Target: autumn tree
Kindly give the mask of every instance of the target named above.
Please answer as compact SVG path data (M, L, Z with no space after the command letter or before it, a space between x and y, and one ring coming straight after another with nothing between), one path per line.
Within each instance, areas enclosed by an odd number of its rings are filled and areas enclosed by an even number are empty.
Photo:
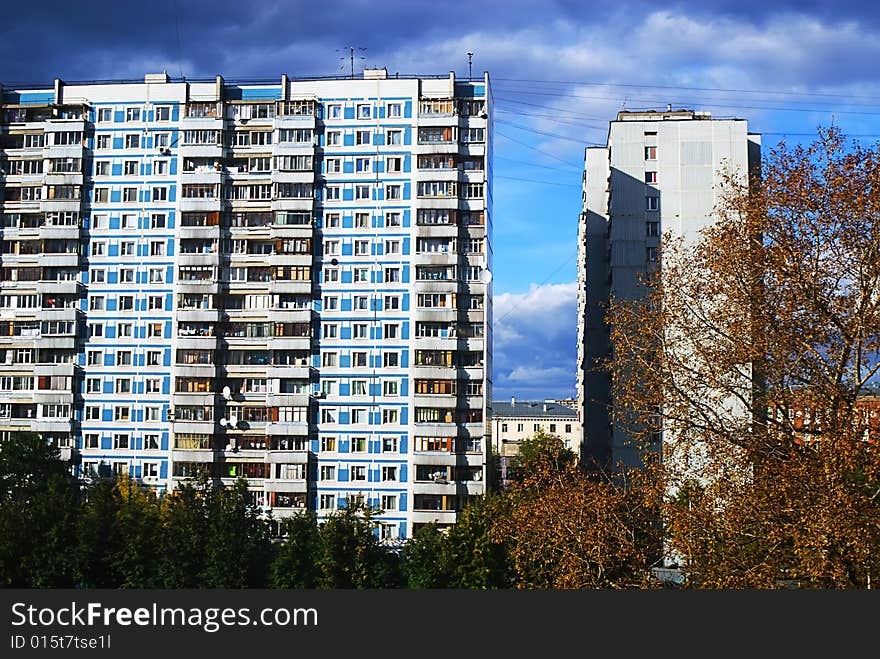
M519 588L620 588L643 587L651 584L651 568L658 562L660 529L657 523L659 494L653 472L634 471L630 474L587 473L578 466L574 454L567 450L559 438L542 434L523 444L527 448L519 467L519 475L497 501L490 537L497 542L504 542L513 568L515 586Z
M860 401L877 375L880 355L880 150L849 143L837 129L828 129L809 146L778 145L764 160L760 176L728 175L717 220L695 242L664 238L661 269L647 280L643 299L613 301L607 316L614 348L611 370L616 423L627 428L634 439L649 447L656 431L663 431L663 460L668 486L664 518L671 555L681 561L690 584L709 587L775 587L783 585L826 587L867 587L880 571L880 453L876 439L868 442Z

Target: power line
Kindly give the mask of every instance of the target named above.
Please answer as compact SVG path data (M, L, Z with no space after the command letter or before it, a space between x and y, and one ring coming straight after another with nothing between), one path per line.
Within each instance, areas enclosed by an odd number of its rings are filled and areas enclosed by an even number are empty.
M848 99L859 98L880 101L880 96L815 92L798 92L774 90L752 89L718 88L666 85L588 81L558 81L531 79L495 78L497 81L566 85L598 86L649 89L660 89L731 93L741 93L775 95L838 98L844 98Z
M528 182L538 184L554 185L566 187L576 187L580 189L582 186L578 184L573 184L538 180L527 178L514 177L499 175L495 175L494 178Z
M516 139L498 130L494 130L496 134L520 145L540 153L546 156L553 158L558 161L580 171L581 165L575 165L555 155Z
M594 146L599 145L596 143L586 142L579 138L574 138L559 134L526 127L522 125L507 121L498 120L494 123L511 127L528 132L570 141L577 143L584 146Z
M833 108L787 107L744 105L710 101L701 103L708 107L762 110L792 112L828 113L837 114L846 114L866 116L880 116L880 110L873 112L854 110L844 110ZM581 95L566 93L543 91L532 91L513 89L507 91L534 96L552 96L588 100L601 100L610 101L621 100L617 97ZM641 98L632 99L641 103L648 103L654 105L664 105L670 102L666 100ZM671 105L692 105L693 101L674 100Z
M568 266L571 261L577 257L578 253L577 250L565 260L536 286L540 287L548 283L550 279L565 267ZM515 305L499 318L493 320L493 327L499 324L524 304L524 301Z

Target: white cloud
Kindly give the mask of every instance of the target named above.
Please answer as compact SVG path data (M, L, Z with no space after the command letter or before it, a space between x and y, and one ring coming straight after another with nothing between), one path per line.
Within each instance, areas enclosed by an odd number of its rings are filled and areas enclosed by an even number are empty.
M568 397L574 394L576 355L576 282L532 286L526 293L518 294L504 293L494 297L494 396L497 400L515 396L522 399L535 399Z

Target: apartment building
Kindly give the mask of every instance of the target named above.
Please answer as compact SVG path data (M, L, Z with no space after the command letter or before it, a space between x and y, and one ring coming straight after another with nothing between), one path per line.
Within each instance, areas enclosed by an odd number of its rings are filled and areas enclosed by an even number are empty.
M537 433L542 432L557 436L562 440L566 448L580 454L583 433L577 410L570 406L554 400L534 401L518 401L514 397L509 401L494 401L492 407L492 440L494 453L503 459L518 455L520 443L525 439L531 438Z
M597 362L610 356L612 348L603 311L610 298L635 299L644 294L642 277L657 269L661 236L668 234L690 241L698 239L700 230L715 221L715 209L720 200L720 181L726 172L746 178L760 163L760 135L749 133L746 120L713 118L709 113L668 108L664 111L621 111L610 124L606 146L586 148L583 184L583 211L579 218L578 303L578 408L585 429L582 456L584 462L640 464L640 451L620 428L613 425L611 383L607 374L596 368Z
M161 491L204 476L224 484L245 476L256 502L278 517L309 507L322 516L356 498L381 510L381 536L390 540L408 537L420 523L452 524L468 498L484 494L488 403L491 399L491 218L492 100L488 76L471 81L449 76L391 78L380 68L359 78L240 82L172 80L166 74L146 75L143 81L64 84L48 89L1 89L0 148L2 219L0 350L0 433L32 427L76 457L83 476L126 473ZM456 481L437 484L428 474L455 465Z

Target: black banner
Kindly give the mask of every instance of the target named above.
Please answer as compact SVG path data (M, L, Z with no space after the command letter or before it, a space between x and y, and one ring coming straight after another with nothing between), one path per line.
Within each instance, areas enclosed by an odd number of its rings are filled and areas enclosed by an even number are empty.
M843 650L876 647L875 617L879 600L873 591L750 591L443 591L197 590L0 590L0 618L3 624L0 657L93 652L114 656L183 656L190 651L217 657L273 652L288 656L316 650L331 658L348 652L366 656L411 654L433 656L479 652L522 656L526 648L542 647L555 652L616 652L628 657L637 652L709 656L738 650L752 657L772 651L831 651L838 657Z

